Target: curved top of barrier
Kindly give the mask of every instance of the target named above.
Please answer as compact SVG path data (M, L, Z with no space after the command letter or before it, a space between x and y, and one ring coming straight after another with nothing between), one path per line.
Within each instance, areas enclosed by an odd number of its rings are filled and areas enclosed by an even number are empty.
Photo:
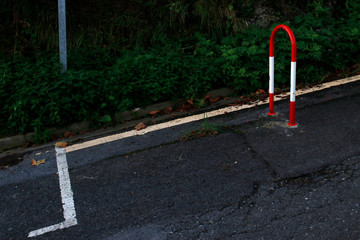
M294 35L292 31L288 26L284 25L277 25L273 30L270 39L269 57L274 57L274 46L276 33L281 29L285 30L287 33L290 39L291 43L291 49L292 47L291 54L291 60L292 62L296 62L296 40Z

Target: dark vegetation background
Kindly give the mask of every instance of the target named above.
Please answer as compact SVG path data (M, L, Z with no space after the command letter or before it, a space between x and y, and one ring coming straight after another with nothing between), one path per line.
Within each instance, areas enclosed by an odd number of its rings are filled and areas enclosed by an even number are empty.
M126 0L85 0L67 1L68 70L64 75L59 74L57 1L39 0L7 0L0 3L0 135L37 131L36 140L42 141L50 138L46 129L53 126L63 126L76 121L89 120L99 124L101 116L142 106L161 101L183 97L191 99L196 103L201 101L204 93L211 89L227 86L236 90L238 94L245 94L268 87L268 43L272 29L279 24L287 24L293 31L297 41L298 61L297 82L301 85L324 81L337 70L346 75L359 70L360 50L360 0L351 1L319 0L304 1L266 0ZM278 32L275 50L276 87L287 87L289 83L290 67L290 41L284 32Z

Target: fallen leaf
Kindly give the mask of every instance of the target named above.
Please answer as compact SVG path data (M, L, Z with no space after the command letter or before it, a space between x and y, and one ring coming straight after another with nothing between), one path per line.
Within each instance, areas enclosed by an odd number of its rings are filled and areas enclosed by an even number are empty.
M240 100L238 100L232 103L228 104L228 106L235 106L243 104L242 103L242 101Z
M172 112L173 110L173 108L172 107L168 107L166 108L162 111L166 114L168 114Z
M190 105L194 105L193 101L192 101L189 99L187 99L187 101Z
M138 131L147 127L144 123L140 122L142 123L139 123L139 124L135 126L135 129Z
M69 143L63 142L58 142L54 145L57 147L61 148L65 148L68 144Z
M152 116L157 114L161 111L155 111L157 110L149 112L149 116L150 115Z
M63 136L66 138L71 137L75 135L73 132L67 131L66 131Z
M28 148L31 144L31 142L27 142L24 146L21 147L25 148Z
M265 94L266 92L266 91L262 89L258 89L256 93L259 94Z
M213 97L209 94L205 96L204 100L207 101L211 99Z
M32 166L37 166L45 163L45 161L47 160L43 159L37 161L33 159L31 163L32 163Z
M209 99L209 103L216 103L217 102L221 99L223 98L221 96L217 96L219 97Z
M196 107L193 102L190 100L186 100L183 104L178 107L175 111L183 112L190 111L195 111L193 110L197 109L197 105Z

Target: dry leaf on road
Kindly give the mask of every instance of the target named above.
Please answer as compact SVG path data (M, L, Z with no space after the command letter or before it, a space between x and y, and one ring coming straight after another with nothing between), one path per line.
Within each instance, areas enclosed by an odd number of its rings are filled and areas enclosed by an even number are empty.
M155 111L157 110L149 112L149 116L150 115L152 116L157 114L161 111Z
M32 166L37 166L45 163L45 161L47 160L43 159L37 161L33 159L31 163L32 163Z
M215 103L222 99L224 97L221 96L219 96L215 98L211 98L208 100L210 104Z
M61 148L65 148L68 144L69 143L63 142L58 142L54 145L57 147Z
M168 114L172 112L173 110L173 108L172 107L168 107L166 108L162 111L166 114Z
M139 124L135 126L135 129L138 131L147 127L144 123L140 122L142 123L139 123Z
M258 89L256 92L256 94L259 94L257 95L261 94L265 94L266 92L266 91L262 89Z
M67 131L66 131L63 136L66 138L67 138L71 137L75 135L73 132Z

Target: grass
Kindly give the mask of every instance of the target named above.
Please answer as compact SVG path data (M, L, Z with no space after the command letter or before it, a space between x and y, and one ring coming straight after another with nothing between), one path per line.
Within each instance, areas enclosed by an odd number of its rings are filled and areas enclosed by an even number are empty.
M199 127L199 128L190 132L185 133L180 139L181 142L184 142L189 141L194 139L203 137L208 136L215 136L219 134L219 133L229 129L229 127L225 126L224 126L221 124L214 124L210 123L206 115L207 114L204 114L204 118L202 123Z

